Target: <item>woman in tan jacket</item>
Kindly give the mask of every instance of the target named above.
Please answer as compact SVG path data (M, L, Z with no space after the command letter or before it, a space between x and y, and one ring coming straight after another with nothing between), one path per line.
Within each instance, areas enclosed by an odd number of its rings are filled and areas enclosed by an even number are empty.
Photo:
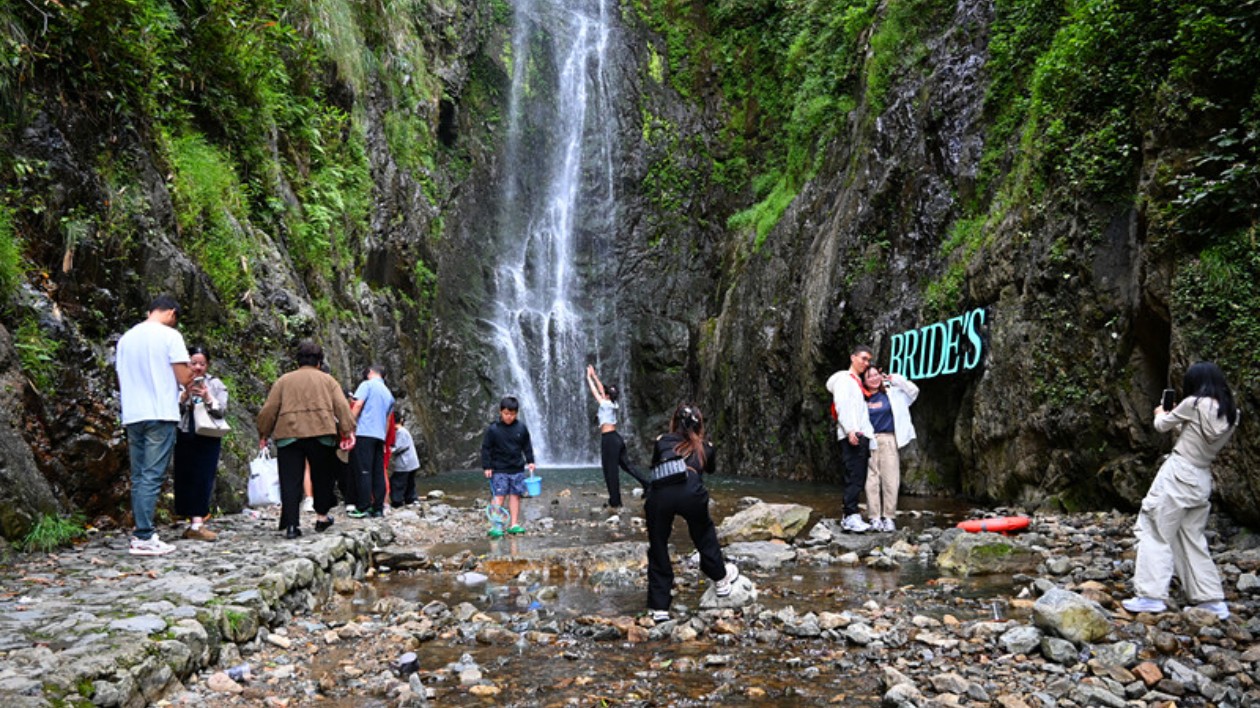
M274 438L277 450L282 506L280 527L289 539L301 536L299 525L305 468L309 462L316 516L315 531L322 532L334 523L328 513L334 503L334 480L339 467L336 450L353 448L356 423L344 393L337 381L318 368L323 360L322 348L310 339L299 343L296 357L299 368L280 377L272 387L257 420L261 448L266 446L269 438Z

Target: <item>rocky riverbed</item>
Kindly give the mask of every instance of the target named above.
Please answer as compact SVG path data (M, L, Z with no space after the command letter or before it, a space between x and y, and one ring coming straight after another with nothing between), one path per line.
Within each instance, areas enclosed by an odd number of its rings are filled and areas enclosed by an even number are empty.
M1019 536L963 535L932 514L904 515L900 532L857 536L839 533L833 520L802 521L802 508L745 499L720 516L727 554L739 562L745 576L731 598L717 599L697 569L681 525L676 531L679 576L671 621L655 624L642 613L645 533L630 509L615 516L563 490L549 500L530 500L526 537L486 541L480 501L433 497L378 521L339 521L327 532L284 541L270 513L214 519L218 542L177 541L178 552L153 559L129 556L123 533L99 534L80 547L51 555L16 556L0 572L0 691L9 706L82 705L567 705L822 704L916 706L1239 706L1260 704L1260 581L1260 538L1217 520L1212 539L1233 616L1225 622L1199 609L1133 617L1118 605L1128 595L1133 553L1132 516L1115 513L1035 517L1030 531Z

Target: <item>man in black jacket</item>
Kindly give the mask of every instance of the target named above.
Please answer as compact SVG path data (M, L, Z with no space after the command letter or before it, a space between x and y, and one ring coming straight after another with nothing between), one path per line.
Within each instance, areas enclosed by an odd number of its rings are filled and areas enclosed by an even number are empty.
M485 432L481 449L481 460L485 476L490 482L494 505L501 505L507 495L510 518L509 534L524 534L524 529L519 523L520 499L525 492L525 468L534 473L534 455L530 434L526 426L518 420L519 404L515 397L507 396L500 401L500 420L490 425ZM488 533L493 539L503 536L503 530L492 526Z

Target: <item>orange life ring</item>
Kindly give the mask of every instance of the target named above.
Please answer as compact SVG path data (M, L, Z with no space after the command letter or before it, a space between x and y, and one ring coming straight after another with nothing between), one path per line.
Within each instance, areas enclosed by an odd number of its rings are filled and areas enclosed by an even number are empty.
M1026 529L1030 523L1029 517L1021 516L1012 516L1010 517L1003 517L969 520L958 523L957 527L971 533L986 532L992 532L1005 534Z

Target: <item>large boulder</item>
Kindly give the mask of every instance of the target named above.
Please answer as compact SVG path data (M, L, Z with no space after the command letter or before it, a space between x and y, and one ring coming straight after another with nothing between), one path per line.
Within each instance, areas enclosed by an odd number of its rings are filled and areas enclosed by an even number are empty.
M963 576L1033 572L1041 560L1041 556L1032 549L1015 539L993 533L964 534L957 535L938 557L937 564L943 570Z
M799 504L771 504L762 502L727 517L717 529L719 539L724 542L753 541L762 541L774 539L790 540L800 533L808 522L812 509Z
M1077 644L1096 642L1106 636L1112 629L1108 614L1100 605L1075 593L1058 588L1052 588L1034 603L1033 610L1034 622L1037 626Z

